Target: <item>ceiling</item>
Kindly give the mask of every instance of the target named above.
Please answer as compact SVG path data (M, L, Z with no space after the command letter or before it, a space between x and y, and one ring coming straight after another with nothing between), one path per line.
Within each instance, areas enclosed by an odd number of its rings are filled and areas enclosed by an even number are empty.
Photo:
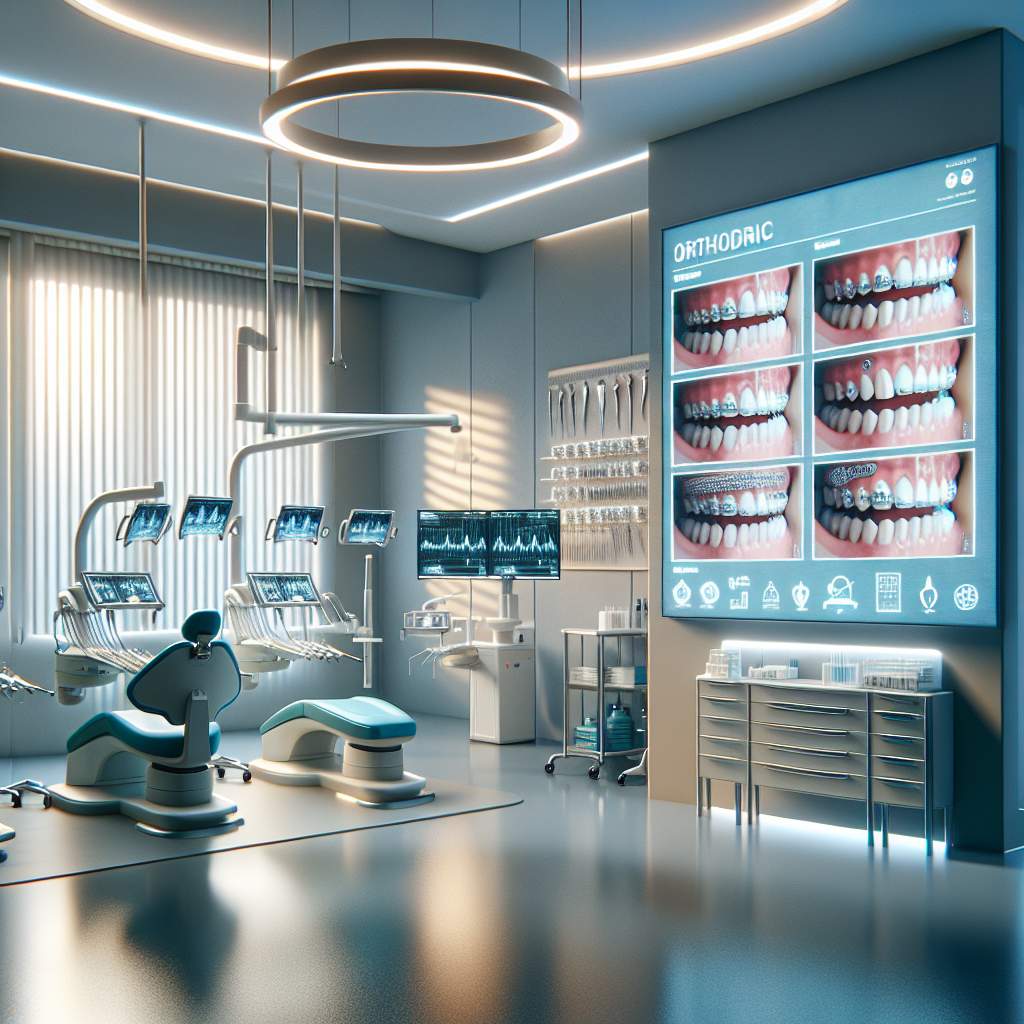
M342 169L344 213L413 236L482 252L646 207L646 165L643 161L455 224L446 219L466 209L627 157L659 138L915 55L998 26L1024 37L1023 0L849 0L845 7L806 28L750 48L681 67L583 82L584 127L580 142L562 155L516 167L464 173L418 174ZM257 108L268 87L266 73L192 56L124 35L79 13L61 0L0 0L0 73L258 134ZM350 15L352 38L430 35L432 8L436 35L520 46L556 62L565 62L565 4L547 0L387 0L297 0L288 0L273 0L274 55L285 56L348 39ZM702 4L665 0L583 0L584 62L654 53L726 34L792 9L804 0L720 0ZM0 85L0 147L131 172L136 168L136 129L132 116ZM346 134L383 141L462 142L529 128L519 116L467 99L388 97L345 104ZM257 198L263 195L264 149L177 126L151 124L147 135L148 171L155 178ZM112 5L145 20L252 52L266 52L266 6L256 0L108 0ZM327 166L306 165L306 205L329 211L332 178ZM870 145L870 117L839 113L809 145L826 144L830 131L859 131ZM283 154L275 160L275 200L294 203L294 160ZM727 173L751 173L756 167L757 153L740 153Z

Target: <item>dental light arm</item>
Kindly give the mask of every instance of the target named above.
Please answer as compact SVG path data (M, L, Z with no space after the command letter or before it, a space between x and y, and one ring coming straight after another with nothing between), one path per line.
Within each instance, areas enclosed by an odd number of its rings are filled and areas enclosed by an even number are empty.
M165 493L163 481L157 481L152 486L120 489L103 492L91 501L82 514L75 535L73 552L72 581L76 583L82 583L82 573L86 570L85 559L86 543L88 532L100 509L106 505L118 502L137 500L150 500L162 498Z

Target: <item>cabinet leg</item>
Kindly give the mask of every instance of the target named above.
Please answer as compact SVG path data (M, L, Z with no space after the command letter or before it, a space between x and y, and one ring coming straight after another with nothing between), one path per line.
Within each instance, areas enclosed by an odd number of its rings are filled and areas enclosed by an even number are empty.
M703 815L703 808L704 804L703 795L704 791L703 782L703 778L698 776L697 781L697 816L700 817Z
M752 787L753 790L753 796L754 814L755 820L759 819L760 811L760 786L756 785Z
M705 788L705 802L709 815L711 814L712 806L712 781L709 777L704 780Z
M882 804L880 809L882 830L882 846L887 849L889 845L889 806L886 804Z
M933 810L930 806L926 806L924 810L925 818L924 827L925 825L925 848L926 856L932 856L933 852Z
M734 789L735 821L737 826L742 826L742 812L743 790L742 784L735 782Z
M867 846L874 846L875 840L874 832L875 826L875 811L874 802L869 799L866 804Z

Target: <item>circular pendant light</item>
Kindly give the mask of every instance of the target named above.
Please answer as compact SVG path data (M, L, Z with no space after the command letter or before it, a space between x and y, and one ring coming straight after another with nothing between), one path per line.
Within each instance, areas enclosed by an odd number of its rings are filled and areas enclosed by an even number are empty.
M537 56L506 47L463 40L427 38L367 39L329 46L298 56L284 65L278 73L277 87L260 106L260 121L264 135L277 146L303 157L353 167L392 171L433 172L467 171L503 167L540 159L567 148L579 137L583 107L571 94L564 70ZM310 108L348 98L398 93L465 95L535 110L549 117L551 124L531 133L487 142L452 146L401 146L341 138L298 125L296 117Z

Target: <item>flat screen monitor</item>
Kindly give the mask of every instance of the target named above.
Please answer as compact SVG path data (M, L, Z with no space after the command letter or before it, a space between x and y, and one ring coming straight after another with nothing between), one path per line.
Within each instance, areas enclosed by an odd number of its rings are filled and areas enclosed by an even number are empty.
M998 623L998 383L1000 370L997 315L998 167L996 148L989 146L663 231L664 416L663 611L666 616L991 626Z
M489 569L489 576L531 579L558 579L560 575L560 512L556 509L515 511L493 511L489 513L488 527Z
M294 506L286 505L281 507L275 521L273 537L274 542L295 541L302 541L316 544L319 540L322 520L325 509L321 506Z
M124 533L124 546L137 542L145 542L158 543L169 525L171 513L171 505L165 503L146 502L137 504L130 515Z
M200 496L190 495L187 499L180 518L178 532L179 539L195 536L214 536L221 540L225 533L233 504L232 498Z
M488 537L487 512L419 510L417 526L417 570L419 578L486 578L488 574Z
M393 510L380 510L352 509L344 524L340 541L345 544L386 546L390 538L395 514Z
M162 609L164 605L157 591L151 574L143 572L85 572L83 576L84 585L91 603L98 609Z
M320 597L310 574L306 573L248 573L248 580L255 602L264 607L291 607L316 606L320 604Z

